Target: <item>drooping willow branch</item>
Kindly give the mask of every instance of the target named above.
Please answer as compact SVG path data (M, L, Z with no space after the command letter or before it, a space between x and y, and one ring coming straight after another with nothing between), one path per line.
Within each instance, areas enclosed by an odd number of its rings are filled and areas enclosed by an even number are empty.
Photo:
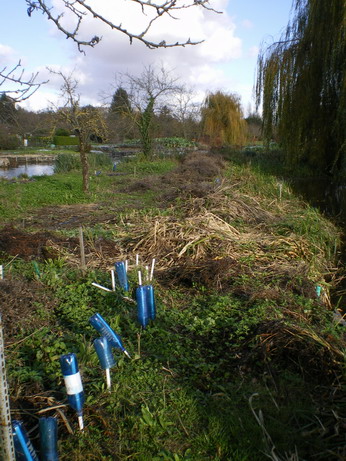
M4 66L0 71L0 94L5 94L11 98L15 102L20 102L25 100L32 96L40 87L43 84L47 83L47 81L41 82L37 82L38 73L34 73L27 77L24 75L25 71L22 67L20 60L15 66L10 68ZM1 89L6 83L10 85L7 89ZM11 89L11 84L15 87Z
M180 41L169 43L163 39L159 41L153 41L146 38L154 23L164 16L168 16L173 19L177 19L173 14L179 10L189 9L193 7L202 8L209 10L215 13L221 13L211 7L208 0L166 0L156 2L149 0L130 0L132 3L137 4L141 11L145 17L149 12L148 20L143 30L137 33L129 31L120 23L116 24L111 20L100 13L96 6L92 6L84 0L62 0L63 11L59 12L53 7L48 5L48 0L38 0L36 1L26 0L28 7L27 12L30 17L35 10L42 12L67 38L74 40L81 52L85 46L93 47L101 41L102 37L95 35L83 40L79 35L82 23L88 14L95 19L106 25L111 29L119 32L127 36L131 43L135 40L142 42L150 49L163 48L167 48L190 45L197 45L204 40L194 41L189 37L184 41ZM72 27L68 28L63 25L64 10L71 13L74 17L75 21Z
M345 151L346 75L346 27L345 23L346 11L346 3L335 0L320 2L313 0L293 0L292 18L280 40L261 51L258 60L256 89L257 107L262 104L263 114L264 135L267 140L277 139L284 148L286 158L292 165L307 164L319 171L336 174L343 165L346 158Z

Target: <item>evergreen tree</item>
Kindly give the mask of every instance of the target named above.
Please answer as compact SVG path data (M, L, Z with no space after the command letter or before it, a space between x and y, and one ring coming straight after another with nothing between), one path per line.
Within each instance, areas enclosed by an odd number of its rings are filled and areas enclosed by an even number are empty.
M276 132L288 159L293 165L304 162L317 169L334 173L341 167L345 159L346 91L345 67L346 61L346 39L345 35L346 19L346 2L342 0L293 0L293 18L280 40L267 48L259 55L256 91L257 95L257 106L263 103L264 134L268 141Z
M109 110L109 112L111 116L120 117L126 114L128 114L132 112L131 104L129 98L127 91L121 87L119 87L114 94L112 100Z
M15 101L4 93L0 95L0 122L5 124L14 125L16 122L16 116L17 110L15 106Z

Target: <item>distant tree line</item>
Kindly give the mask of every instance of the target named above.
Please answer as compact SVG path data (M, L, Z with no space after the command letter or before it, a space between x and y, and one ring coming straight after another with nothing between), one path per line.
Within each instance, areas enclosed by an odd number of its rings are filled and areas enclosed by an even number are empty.
M13 148L23 144L23 139L29 139L30 145L53 144L53 137L60 133L65 136L76 136L79 140L79 149L87 152L92 142L120 143L133 139L139 139L144 155L148 157L152 154L152 139L157 138L181 137L190 140L201 141L212 146L231 145L242 145L249 140L260 137L259 127L261 123L259 116L254 114L248 124L244 118L239 98L236 94L219 92L208 94L202 104L195 103L193 99L193 90L187 88L169 71L163 68L157 69L148 65L140 75L121 75L121 81L114 85L109 104L96 107L80 105L79 82L71 75L65 75L61 72L54 71L61 79L60 107L54 107L38 112L27 111L19 106L11 97L4 94L0 97L0 149Z

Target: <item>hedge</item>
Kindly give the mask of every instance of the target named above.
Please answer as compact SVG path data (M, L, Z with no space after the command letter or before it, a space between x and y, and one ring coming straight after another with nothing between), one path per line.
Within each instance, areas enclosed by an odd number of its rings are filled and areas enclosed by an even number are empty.
M63 136L54 136L53 139L53 144L55 144L57 146L65 146L78 145L79 143L79 141L77 137Z

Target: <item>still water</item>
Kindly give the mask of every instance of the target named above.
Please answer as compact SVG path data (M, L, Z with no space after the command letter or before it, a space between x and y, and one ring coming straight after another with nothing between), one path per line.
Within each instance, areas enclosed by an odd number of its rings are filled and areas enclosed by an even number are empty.
M4 178L9 179L17 177L22 174L26 174L29 177L33 176L52 175L54 172L54 164L23 164L25 165L20 165L16 167L10 168L0 168L0 178Z
M346 182L334 182L330 179L326 178L295 178L287 182L291 187L293 191L299 195L311 205L317 208L325 215L337 223L343 230L346 236Z

